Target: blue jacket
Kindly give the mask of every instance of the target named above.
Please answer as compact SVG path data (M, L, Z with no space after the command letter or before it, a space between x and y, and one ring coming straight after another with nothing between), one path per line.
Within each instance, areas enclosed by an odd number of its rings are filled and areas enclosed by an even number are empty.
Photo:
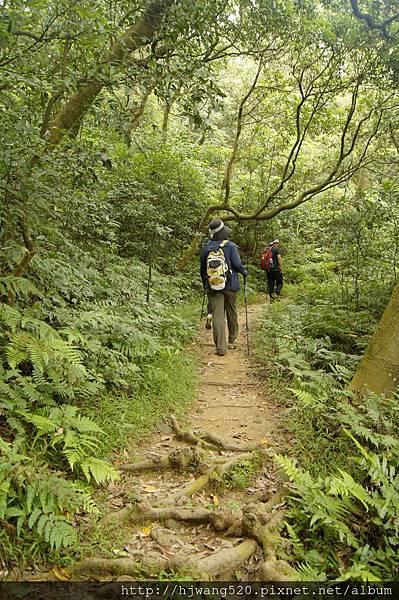
M228 241L223 248L226 260L231 273L231 278L226 282L225 291L238 291L240 288L238 273L240 273L246 277L248 273L241 261L237 246L232 241ZM221 241L217 241L209 240L202 250L200 257L200 273L203 284L205 288L208 288L207 270L206 263L208 254L210 250L216 250L220 247Z

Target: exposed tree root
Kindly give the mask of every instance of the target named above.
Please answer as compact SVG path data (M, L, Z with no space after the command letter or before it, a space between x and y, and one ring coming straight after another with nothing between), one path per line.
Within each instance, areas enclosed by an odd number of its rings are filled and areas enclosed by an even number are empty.
M282 510L271 513L273 506L280 504L283 493L279 490L267 503L257 503L244 505L243 509L232 510L219 507L215 509L199 508L188 508L172 506L160 507L154 507L144 502L138 505L137 510L131 514L130 521L136 524L155 521L164 522L171 519L176 521L199 524L209 523L217 531L224 531L228 535L239 536L244 535L257 541L262 548L266 558L276 558L274 550L274 540L271 535L279 524L284 514Z
M157 556L144 559L141 557L106 559L88 559L81 561L68 569L68 573L72 579L76 579L88 577L94 577L99 580L104 576L122 576L124 575L136 577L139 575L154 576L158 574L160 570L167 569L172 569L176 570L184 568L186 561L181 557L166 558Z
M213 465L207 472L194 479L189 483L181 489L176 492L167 498L163 503L167 505L175 504L180 500L185 498L189 498L195 494L199 492L208 486L212 480L213 475L215 471L215 467Z
M239 446L226 442L215 435L208 432L199 432L196 434L188 430L182 430L174 415L171 418L171 424L177 438L190 444L195 446L199 446L205 448L209 448L233 452L250 452L257 449L262 449L263 452L268 452L262 446L255 444L244 446Z
M104 515L99 522L99 527L109 527L114 524L120 527L126 524L130 521L130 517L132 510L131 505L115 511L110 512Z
M132 515L132 522L137 524L149 521L166 521L171 519L188 523L199 524L209 523L217 531L226 531L232 535L241 535L241 525L242 515L241 511L234 511L223 509L215 509L195 508L189 509L185 508L169 507L156 508L143 504L139 505L139 511Z
M269 512L272 506L281 503L279 502L288 492L288 490L281 490L268 503L264 504L248 505L247 511L243 513L242 527L244 535L256 540L262 548L264 557L264 561L261 565L259 570L260 578L265 581L293 581L297 579L297 574L293 568L285 561L277 559L276 552L276 547L281 539L277 530L278 526L284 517L284 509L276 510L273 514Z
M139 504L136 511L130 513L130 522L137 525L146 522L163 522L171 520L193 524L210 524L215 531L235 536L243 536L248 538L233 548L225 548L195 562L180 554L167 558L160 556L143 556L141 552L128 558L112 559L94 559L81 561L68 571L72 578L96 577L155 576L162 570L171 569L194 573L204 580L211 579L235 570L252 556L258 547L262 547L264 558L259 574L264 581L288 581L297 579L295 571L286 561L278 560L276 554L276 546L280 540L278 527L284 515L284 509L279 506L288 492L288 488L282 488L266 503L251 503L235 510L219 507L214 509L202 508L188 508L172 506L155 507L146 502ZM219 477L243 457L234 457L211 470ZM190 489L198 489L202 483L201 477L194 481L198 484ZM188 486L179 492L187 494ZM204 476L210 481L209 473Z
M210 449L214 449L214 444L211 444L203 440L192 432L183 430L180 426L175 417L172 414L170 421L175 434L178 439L186 442L192 445Z
M169 497L164 504L171 505L169 504L174 504L182 498L188 498L202 490L214 482L220 481L230 468L238 462L242 460L247 460L254 457L251 453L238 455L220 464L213 465L209 470Z
M234 570L251 557L257 549L257 543L253 540L246 540L232 548L223 549L197 561L189 561L181 556L176 556L168 559L161 557L150 557L141 561L139 557L112 559L92 559L84 560L69 569L68 573L73 580L85 577L94 577L98 579L105 576L131 576L135 577L139 575L156 576L160 570L173 569L197 574L203 580L211 579L227 571Z
M123 467L124 471L136 473L151 470L164 470L171 469L184 470L190 467L197 467L205 462L205 453L196 447L194 448L180 448L172 450L167 456L159 457L152 459L146 460L136 463L128 464Z
M233 571L250 558L259 546L263 549L264 561L261 566L260 575L264 580L291 580L296 578L295 572L288 563L277 559L275 547L279 540L278 526L283 517L283 510L279 509L289 491L288 487L281 488L265 503L260 502L243 504L243 508L233 510L219 507L214 509L200 508L187 508L179 506L182 502L216 482L220 482L233 466L241 461L254 459L254 449L258 452L262 461L270 457L271 452L258 446L242 447L230 444L207 432L194 433L182 430L176 419L172 416L171 423L177 438L186 442L194 447L174 449L168 455L125 466L125 471L136 473L148 470L185 469L189 467L198 467L204 471L195 479L170 496L163 502L163 506L153 506L146 502L141 502L135 510L129 509L129 522L136 524L148 522L164 522L170 520L192 524L210 524L216 532L223 532L227 535L247 537L244 541L232 548L225 548L195 562L187 560L186 556L177 555L171 558L156 556L143 557L141 553L128 558L112 559L96 559L82 561L69 570L73 578L108 576L118 577L155 576L162 570L168 569L181 570L198 574L202 580L210 579ZM219 451L227 451L238 453L233 457L223 457L205 453L204 448Z
M216 552L200 560L196 564L196 570L200 572L202 581L203 580L211 579L225 572L237 569L240 565L248 560L255 552L257 548L257 543L253 540L249 539L244 541L233 548L224 549Z
M202 440L212 445L218 449L221 450L233 452L250 452L259 448L259 445L255 445L239 446L232 444L230 444L210 433L206 432L199 432L198 437Z
M283 560L275 560L269 559L261 564L259 570L259 576L260 580L265 581L298 581L298 575L293 567L287 562Z

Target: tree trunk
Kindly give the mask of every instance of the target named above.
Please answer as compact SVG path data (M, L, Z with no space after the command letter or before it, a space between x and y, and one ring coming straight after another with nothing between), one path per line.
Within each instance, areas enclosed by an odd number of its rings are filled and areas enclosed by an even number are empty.
M368 392L373 392L387 396L392 395L399 383L399 284L397 284L375 332L348 388L360 396Z
M82 84L77 91L66 103L62 110L49 122L47 130L44 135L47 143L50 147L58 144L66 133L80 120L107 82L111 65L120 66L127 54L132 52L142 46L151 42L168 8L173 4L174 0L156 0L150 4L147 10L120 38L115 41L110 50L100 63L97 76L92 82Z
M110 82L111 66L121 68L124 58L130 53L152 41L166 13L176 0L153 0L149 4L147 9L128 30L115 41L107 54L99 61L96 74L91 82L82 83L74 94L66 102L53 119L49 120L52 107L48 110L41 128L41 134L46 142L44 153L48 152L58 145L66 134L74 135L75 130L79 127L86 112L106 84ZM27 252L17 267L18 272L21 276L29 264L35 252L34 247L26 246ZM29 162L26 177L29 177L34 167L40 160L41 156L34 153ZM33 240L24 217L24 225L20 230L25 243L27 239ZM24 180L19 184L18 201L24 198Z
M139 120L143 114L149 97L152 92L153 88L149 87L143 94L139 103L134 105L131 110L131 118L129 123L125 131L124 130L124 135L127 147L131 148L132 134L133 130L135 129L137 125Z
M169 119L171 109L172 105L172 102L167 102L165 105L163 113L162 132L166 133L168 129Z

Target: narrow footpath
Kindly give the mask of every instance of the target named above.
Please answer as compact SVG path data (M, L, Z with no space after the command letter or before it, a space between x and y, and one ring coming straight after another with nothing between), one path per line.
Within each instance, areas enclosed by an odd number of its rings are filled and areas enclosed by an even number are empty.
M198 401L193 407L187 418L191 428L202 428L231 442L236 441L259 443L277 448L279 439L278 428L278 407L272 399L265 396L265 381L255 363L247 353L247 340L245 328L245 311L243 307L239 312L239 335L235 350L228 350L224 357L214 355L212 332L204 329L196 345L196 349L202 366L198 397ZM250 305L248 309L250 348L251 352L251 333L255 321L262 309L263 305Z
M203 328L192 350L198 355L200 374L198 397L183 423L172 417L139 448L133 462L122 465L122 480L108 486L109 513L99 525L115 531L121 529L128 532L125 541L114 549L115 558L95 558L82 560L69 570L69 576L75 579L127 579L168 577L168 573L178 578L237 580L283 580L292 577L291 567L275 555L279 540L278 529L284 514L284 498L288 490L276 474L272 456L279 449L278 442L282 435L278 421L280 410L276 401L266 395L264 375L247 354L244 308L239 311L240 332L236 349L231 350L223 357L215 356L211 331ZM261 305L251 305L248 309L250 329L262 309Z

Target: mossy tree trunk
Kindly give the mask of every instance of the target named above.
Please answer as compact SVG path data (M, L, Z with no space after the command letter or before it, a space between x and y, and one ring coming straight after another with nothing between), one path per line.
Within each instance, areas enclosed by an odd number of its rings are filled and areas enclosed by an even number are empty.
M80 121L87 110L101 91L111 78L111 67L121 69L126 56L141 47L152 42L166 12L173 4L175 0L157 0L151 2L144 13L120 38L115 41L107 55L100 61L98 71L92 82L82 84L73 96L68 100L60 111L49 123L44 135L48 146L53 146L58 144L66 133L72 129L76 123Z
M153 42L165 16L176 0L153 0L148 3L147 9L120 37L115 40L107 54L100 59L97 65L93 65L94 74L92 81L80 84L77 89L50 120L51 107L44 116L41 132L45 144L40 154L35 153L28 163L25 176L18 180L15 190L11 192L19 206L22 214L27 193L25 189L27 180L32 173L35 166L41 159L43 155L53 150L63 139L67 135L75 138L85 114L105 86L110 84L112 79L112 70L122 70L127 56L140 48ZM18 221L19 229L25 244L25 252L17 265L13 270L15 275L22 276L35 254L35 250L25 214Z
M368 392L373 392L378 394L391 395L399 385L399 284L397 284L375 332L348 388L360 396Z

